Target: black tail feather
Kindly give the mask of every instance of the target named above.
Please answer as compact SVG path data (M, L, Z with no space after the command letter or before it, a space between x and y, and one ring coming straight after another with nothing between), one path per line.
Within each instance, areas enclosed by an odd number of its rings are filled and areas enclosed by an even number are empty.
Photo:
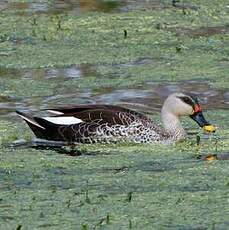
M19 116L23 118L29 126L37 138L49 140L54 140L58 141L62 139L58 133L58 128L59 126L46 120L42 118L36 117L29 115L17 110L16 112Z

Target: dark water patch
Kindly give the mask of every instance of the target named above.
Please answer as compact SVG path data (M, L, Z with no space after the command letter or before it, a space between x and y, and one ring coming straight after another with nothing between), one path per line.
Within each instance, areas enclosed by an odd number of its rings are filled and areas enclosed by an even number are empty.
M208 82L202 81L183 81L172 84L166 83L159 84L159 82L154 83L148 82L146 86L137 89L119 90L114 90L110 89L110 92L101 94L94 95L93 98L95 103L120 104L125 104L128 106L138 107L144 110L154 111L155 110L159 111L166 97L170 94L175 92L179 92L190 93L197 96L200 100L200 103L205 107L206 104L208 108L214 108L223 109L227 108L229 102L227 96L228 91L224 90L220 90L212 89Z
M26 79L43 80L47 79L58 78L59 80L68 78L70 78L68 79L85 77L93 75L94 77L97 73L96 72L96 67L93 66L89 64L83 64L79 65L74 65L67 67L63 68L59 67L54 67L35 69L10 69L0 68L0 77L3 78L9 78Z
M57 94L43 97L13 98L6 96L1 96L0 109L0 116L16 115L12 112L16 109L23 110L24 112L37 111L43 109L59 107L68 105L81 104L117 104L134 109L140 110L145 113L150 113L153 111L160 111L164 100L170 94L176 92L192 93L198 97L203 108L207 107L209 109L224 109L228 108L229 102L229 92L225 89L213 89L206 81L184 81L171 83L149 82L143 87L124 89L116 89L111 87L107 88L94 89L81 89L75 88L69 89L65 88L61 88L61 82L67 80L62 74L56 81L60 82ZM25 73L23 76L28 78L35 77ZM48 76L41 75L37 75L38 78L43 79ZM52 81L52 76L48 80Z
M174 7L180 9L182 9L184 12L185 15L185 11L183 10L195 10L195 11L199 9L200 7L196 5L190 3L186 3L183 1L177 0L173 0L171 1L173 6Z
M90 76L97 76L96 70L93 66L86 64L76 66L70 66L66 68L58 68L50 67L52 68L34 69L8 69L0 68L0 91L3 92L0 96L0 117L8 114L14 115L11 113L17 109L34 110L34 106L39 104L46 107L53 104L57 105L60 100L60 98L68 100L72 100L75 98L90 98L91 94L90 92L85 92L81 91L79 96L77 93L78 89L74 87L74 92L70 93L68 89L61 95L57 92L54 96L51 89L53 85L57 85L56 89L57 91L60 85L67 80L71 80L73 79L77 81L78 79ZM17 85L17 80L19 83L23 81L29 86L38 88L34 90L44 92L44 91L40 83L46 81L47 89L50 87L50 94L48 90L47 93L50 96L40 96L24 97L14 96L20 93L25 92ZM26 89L25 93L30 91L29 90L33 93L33 89L29 89ZM31 82L31 86L26 82ZM77 101L77 103L82 103L81 101Z
M229 27L228 25L224 25L222 26L218 26L202 27L194 29L188 28L166 28L168 31L175 32L177 36L185 36L193 38L204 37L209 37L215 35L221 35L228 34L229 32Z
M150 90L130 89L128 90L115 90L111 92L106 94L96 95L95 98L96 102L101 103L111 104L114 103L123 103L121 102L141 104L141 100L143 102L145 98L150 98L150 97L152 93Z
M127 4L121 8L121 12L125 12L135 10L162 10L170 8L174 7L173 6L171 1L151 0L144 0L140 1L140 0L135 1L127 0Z
M91 0L84 1L78 0L70 0L66 1L62 0L55 0L57 1L47 2L46 1L40 2L27 2L29 3L23 2L11 2L4 6L5 10L7 9L10 10L14 10L25 13L33 13L40 14L38 13L54 14L66 12L71 12L75 14L81 14L85 12L90 12L94 11L99 12L104 12L108 13L110 12L114 12L118 9L124 4L120 1L115 1Z
M0 82L1 80L0 90L3 92L13 91L16 95L18 91L16 81L32 82L33 86L38 87L36 94L41 96L36 96L26 97L27 93L24 97L9 96L2 94L0 98L0 116L14 116L15 109L23 110L28 113L31 109L35 111L48 108L54 108L60 106L79 104L118 104L135 109L135 108L145 112L160 111L163 102L168 95L175 92L191 93L199 97L201 104L209 109L223 109L228 108L229 102L229 93L227 89L216 89L212 88L207 79L201 79L169 82L165 80L155 80L151 81L147 80L145 84L134 87L117 87L116 84L108 86L98 87L96 82L101 78L107 79L112 81L116 81L116 77L114 72L108 74L101 72L102 65L80 64L82 65L74 65L63 68L54 67L38 69L0 69ZM118 69L125 72L125 68L134 67L141 65L150 65L155 62L157 64L165 61L160 58L157 59L145 58L134 61L109 66L109 68L114 68L114 71ZM44 86L39 84L45 80L47 87L46 96L42 96ZM88 86L78 87L83 81L88 82ZM117 74L118 78L123 75L118 70ZM129 81L128 76L122 81ZM23 90L18 92L23 95ZM91 84L96 84L92 88ZM31 93L33 92L31 88Z
M161 10L173 7L172 2L156 0L135 0L137 1L126 0L122 1L118 0L113 0L109 1L103 0L86 0L88 1L80 0L68 0L66 1L62 0L50 1L52 2L43 1L35 2L37 1L27 2L12 2L2 1L0 4L0 10L5 11L9 10L14 11L21 14L41 14L39 13L52 14L65 13L70 12L78 15L87 12L105 12L103 13L126 12L136 10ZM185 7L188 8L194 8L192 7Z
M2 10L11 10L22 11L26 11L30 13L33 13L46 12L48 7L48 3L44 2L13 2L3 1L0 6Z
M171 62L175 60L171 58L153 57L155 58L144 57L146 58L140 58L136 60L133 60L128 62L116 64L111 65L107 65L107 67L114 68L117 72L117 69L124 69L129 67L140 66L155 64L155 65L158 64L166 62Z

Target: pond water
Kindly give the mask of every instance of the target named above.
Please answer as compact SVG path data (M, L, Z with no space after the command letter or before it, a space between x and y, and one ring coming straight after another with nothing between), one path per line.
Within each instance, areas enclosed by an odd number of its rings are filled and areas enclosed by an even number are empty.
M160 111L163 102L168 95L174 92L180 92L191 93L199 98L201 104L208 109L229 109L229 91L226 89L215 89L211 87L208 81L201 80L192 80L173 82L172 83L160 81L153 82L147 82L142 86L138 86L137 88L117 89L111 86L107 87L102 87L98 89L91 89L90 86L84 90L80 90L75 88L71 89L65 87L61 87L61 83L74 80L77 83L80 79L89 77L93 75L99 78L101 74L98 72L99 67L94 65L83 64L78 66L72 66L64 68L23 69L16 69L12 70L8 69L2 69L0 72L0 79L15 79L18 81L29 79L35 81L45 81L48 85L53 82L57 83L58 87L54 89L54 94L32 97L18 97L15 95L1 96L0 101L0 116L10 118L15 115L15 108L28 112L32 110L38 111L46 108L53 108L60 106L79 104L87 104L91 103L96 104L117 104L122 105L150 113L154 111ZM138 63L131 64L126 64L118 65L114 68L118 68L124 71L126 66L137 65L141 65ZM117 74L113 72L113 76ZM106 76L109 78L112 76Z
M93 12L93 11L109 13L120 12L124 12L136 9L152 9L159 10L164 9L169 7L173 7L172 2L168 1L153 0L133 1L126 0L122 1L116 0L107 1L101 0L70 0L66 1L62 0L57 0L55 1L35 1L23 2L25 1L20 2L14 1L2 1L0 4L0 9L5 10L10 10L17 11L17 13L36 14L42 13L49 14L54 14L66 12L70 12L74 14L81 14L87 12Z
M0 2L0 200L0 229L122 229L228 229L229 143L228 135L229 119L229 107L228 56L229 52L228 27L228 1L165 1L101 1L80 1L12 0ZM103 103L121 105L144 113L159 123L161 106L165 98L171 93L176 91L189 92L199 97L206 118L217 126L216 134L206 135L188 118L181 121L187 130L194 133L181 142L168 145L158 144L141 144L79 145L72 148L68 146L55 147L46 143L37 144L32 141L33 135L25 123L15 113L16 109L39 115L42 109L75 104Z

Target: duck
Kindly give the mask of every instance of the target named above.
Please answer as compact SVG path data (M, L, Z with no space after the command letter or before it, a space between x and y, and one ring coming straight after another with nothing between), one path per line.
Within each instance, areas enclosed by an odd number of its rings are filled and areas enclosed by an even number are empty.
M139 112L116 105L98 104L81 105L69 106L45 110L51 115L46 117L33 116L17 110L16 112L29 126L37 138L52 141L61 141L69 143L95 143L128 142L142 143L165 142L174 142L185 138L186 134L187 134L181 123L180 118L183 116L188 116L207 132L211 133L216 131L215 126L210 124L204 117L197 97L190 94L177 92L169 95L164 102L161 111L161 118L163 127L160 126L147 116Z

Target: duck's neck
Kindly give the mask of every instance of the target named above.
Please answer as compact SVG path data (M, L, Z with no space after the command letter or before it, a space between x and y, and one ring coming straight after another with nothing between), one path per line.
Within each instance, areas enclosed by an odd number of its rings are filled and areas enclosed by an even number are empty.
M163 107L162 109L161 116L164 127L166 131L167 132L168 132L172 139L176 139L177 140L183 138L186 134L185 130L183 128L179 119L179 117L172 113L168 111Z

